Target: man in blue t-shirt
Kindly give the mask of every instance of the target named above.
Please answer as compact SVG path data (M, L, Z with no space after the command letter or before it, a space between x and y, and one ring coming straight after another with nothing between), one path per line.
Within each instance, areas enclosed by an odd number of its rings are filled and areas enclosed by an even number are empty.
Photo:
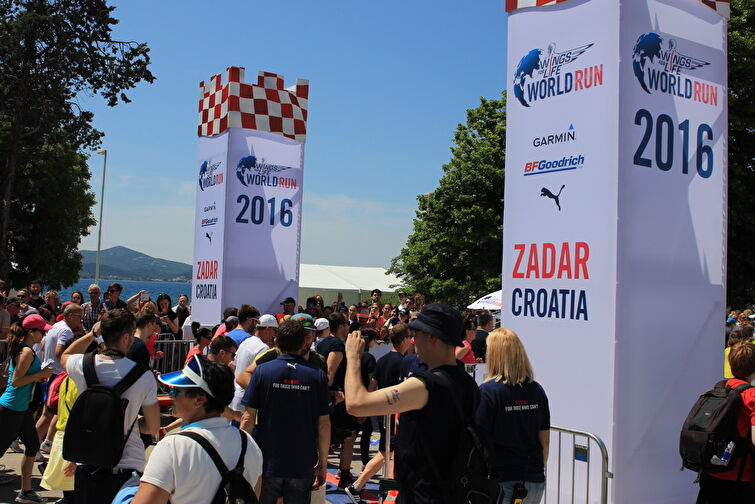
M251 337L259 321L260 313L258 309L252 305L244 304L238 310L237 316L239 321L237 328L234 329L226 334L233 339L238 347L245 340Z
M280 496L288 504L309 504L312 487L317 488L325 483L330 436L330 396L326 374L321 369L310 367L302 355L309 351L305 338L304 326L298 320L286 320L279 326L276 342L281 354L277 359L261 364L256 368L242 401L251 418L258 417L254 436L263 454L263 481L259 500L261 504L275 504Z

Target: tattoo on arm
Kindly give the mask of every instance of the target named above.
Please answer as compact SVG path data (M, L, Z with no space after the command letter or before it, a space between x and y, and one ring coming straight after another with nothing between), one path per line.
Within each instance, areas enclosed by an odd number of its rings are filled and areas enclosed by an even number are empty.
M394 389L389 392L385 392L386 400L387 398L387 404L392 405L396 404L399 400L399 393L397 389Z

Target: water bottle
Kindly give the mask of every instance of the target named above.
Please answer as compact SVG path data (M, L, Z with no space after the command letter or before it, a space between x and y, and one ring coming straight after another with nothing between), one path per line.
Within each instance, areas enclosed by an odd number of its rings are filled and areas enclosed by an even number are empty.
M730 459L735 447L735 444L732 440L727 446L720 458L718 455L714 455L711 459L711 464L718 466L728 466Z

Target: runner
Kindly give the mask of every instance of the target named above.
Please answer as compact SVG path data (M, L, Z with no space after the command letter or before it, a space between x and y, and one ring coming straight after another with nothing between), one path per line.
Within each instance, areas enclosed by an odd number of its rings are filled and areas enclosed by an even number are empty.
M460 345L463 325L461 315L451 307L437 302L427 306L409 326L415 333L414 339L419 357L428 364L431 372L418 372L400 384L370 392L362 385L360 356L365 344L358 331L350 334L347 343L346 403L349 414L364 416L402 413L396 439L396 479L401 487L398 503L425 503L440 504L444 502L439 483L432 472L429 456L439 470L441 480L446 479L458 446L458 433L462 427L462 421L457 414L451 392L461 399L465 413L472 415L477 407L479 392L474 380L457 365L454 352L455 346ZM441 373L451 384L453 392L437 374Z

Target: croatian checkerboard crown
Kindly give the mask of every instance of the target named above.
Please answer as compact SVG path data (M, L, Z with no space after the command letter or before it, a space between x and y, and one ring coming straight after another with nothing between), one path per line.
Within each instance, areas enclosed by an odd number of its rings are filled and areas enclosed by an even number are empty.
M529 7L536 7L555 4L564 2L568 0L506 0L506 10L509 11ZM730 0L699 0L704 4L716 10L719 14L727 19L730 17Z
M244 67L228 67L224 84L221 79L221 74L213 75L208 85L202 80L200 88L198 136L215 136L231 128L245 128L272 133L304 143L306 138L306 128L309 82L298 78L295 86L284 88L284 77L275 73L259 72L256 85L244 82Z

